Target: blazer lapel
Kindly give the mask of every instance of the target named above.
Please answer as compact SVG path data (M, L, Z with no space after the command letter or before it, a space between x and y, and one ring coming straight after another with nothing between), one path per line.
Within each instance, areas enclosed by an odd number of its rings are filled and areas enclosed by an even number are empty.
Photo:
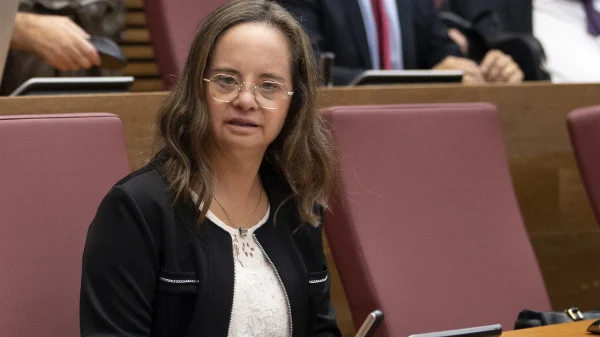
M197 227L197 220L198 212L194 203L190 200L185 200L173 204L173 209L177 217L188 226L193 229L200 239L206 243L208 243L205 232L203 226ZM167 185L166 171L165 168L164 163L158 160L154 160L153 164L157 170L160 174L166 185Z
M412 10L410 0L396 0L400 24L402 41L403 63L405 69L413 69L417 67L417 58L414 37L415 37ZM423 0L416 0L421 1Z
M343 8L346 12L347 24L352 34L361 57L362 65L365 69L372 69L372 62L370 56L368 41L365 27L359 3L355 0L350 1L346 0L340 0L339 3L338 8Z
M296 211L294 202L290 200L275 214L281 200L275 191L269 191L271 212L269 220L262 226L256 230L255 234L262 248L274 267L285 289L286 294L291 314L293 330L293 337L306 336L306 327L301 323L306 321L306 314L308 311L308 277L303 264L302 258L294 247L294 243L289 227L297 227L301 224L294 220L292 213Z

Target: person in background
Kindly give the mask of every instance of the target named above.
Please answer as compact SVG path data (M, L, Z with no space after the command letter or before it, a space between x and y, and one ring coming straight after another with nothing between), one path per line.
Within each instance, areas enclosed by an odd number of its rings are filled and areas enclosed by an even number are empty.
M476 24L477 31L488 41L492 40L503 34L508 32L521 34L532 35L533 31L532 24L532 4L531 0L443 0L441 6L441 11L449 11L454 13L472 23Z
M220 336L341 337L329 295L330 277L322 245L322 218L337 171L331 136L319 111L317 100L318 72L310 42L301 27L287 11L270 0L232 0L208 15L195 36L182 73L160 110L158 118L158 154L147 166L125 177L112 188L102 202L90 227L83 255L80 315L81 336Z
M542 44L546 53L547 61L546 68L551 75L552 81L556 83L581 82L600 82L600 0L533 0L533 34Z
M542 45L546 59L546 63L544 67L550 74L552 81L556 83L567 82L600 82L600 34L600 0L445 0L442 9L451 11L472 22L477 21L477 28L484 38L491 40L503 33L509 32L533 35ZM460 41L459 33L453 32L454 36Z
M472 84L493 83L518 83L522 81L523 75L518 66L508 55L498 51L491 53L478 65L464 56L459 47L448 35L447 27L442 22L432 0L279 0L279 2L299 19L312 39L315 47L319 52L330 52L335 53L334 84L341 85L347 84L363 71L369 69L444 69L464 71L463 82Z
M21 0L15 20L10 46L0 90L0 95L8 95L24 82L32 77L87 76L105 76L118 74L118 72L100 69L100 58L97 51L87 39L92 35L107 37L117 42L124 27L124 0L99 0L95 1L77 0Z

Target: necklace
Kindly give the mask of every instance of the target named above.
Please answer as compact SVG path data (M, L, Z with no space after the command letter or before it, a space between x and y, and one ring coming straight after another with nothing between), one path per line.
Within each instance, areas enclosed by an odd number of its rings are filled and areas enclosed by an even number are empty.
M253 213L245 227L241 227L237 225L237 224L229 215L223 206L216 197L216 196L213 195L214 200L215 200L222 210L229 221L233 223L238 228L240 235L242 238L246 237L248 230L249 226L257 211L262 201L262 185L259 180L260 187L260 192L259 201Z

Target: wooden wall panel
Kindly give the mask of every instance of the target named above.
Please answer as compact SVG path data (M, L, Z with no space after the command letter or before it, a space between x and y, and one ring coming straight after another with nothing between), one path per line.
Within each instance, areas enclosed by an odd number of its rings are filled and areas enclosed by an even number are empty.
M142 12L129 12L131 13L127 13L125 20L126 26L131 27L145 27L147 23L145 14Z
M143 0L125 0L125 6L129 9L143 9Z
M600 105L600 84L562 85L527 84L520 86L492 86L472 87L457 85L438 85L422 86L343 88L322 89L319 98L322 106L360 104L434 103L459 102L489 102L499 106L512 178L520 207L554 308L560 310L570 306L578 306L584 310L598 307L600 299L600 270L594 266L600 259L600 228L595 221L581 183L568 138L565 121L566 113L575 108L591 105ZM83 112L110 112L118 114L124 122L130 164L133 169L140 167L150 158L155 116L158 108L165 96L164 92L152 93L45 97L0 98L0 115L17 114ZM336 273L335 264L330 260L332 271L332 296L338 312L338 317L345 336L351 336L353 329L342 287ZM327 257L332 258L326 246Z
M144 12L144 4L142 0L126 0L125 3L126 8L125 29L122 34L119 44L124 54L128 60L128 64L123 70L123 75L135 77L135 82L131 89L132 92L159 91L164 88L156 62L152 44L147 26L146 16Z
M150 43L150 38L149 33L147 28L126 28L122 34L122 38L123 42L128 43L135 43L146 44ZM139 12L135 14L140 14Z
M132 45L134 46L122 46L121 48L125 56L129 59L152 59L154 58L154 54L153 50L151 46L138 46Z

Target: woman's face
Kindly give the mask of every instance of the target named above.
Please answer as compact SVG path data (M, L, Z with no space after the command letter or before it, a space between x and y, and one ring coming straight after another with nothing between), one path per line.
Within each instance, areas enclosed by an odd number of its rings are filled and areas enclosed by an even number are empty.
M292 97L287 93L293 91L292 82L290 47L286 37L277 29L262 23L245 23L233 27L227 30L218 41L213 52L212 59L204 74L205 94L207 106L211 121L211 131L217 147L222 150L244 149L265 151L268 146L277 136L283 127ZM242 90L237 90L243 82Z

